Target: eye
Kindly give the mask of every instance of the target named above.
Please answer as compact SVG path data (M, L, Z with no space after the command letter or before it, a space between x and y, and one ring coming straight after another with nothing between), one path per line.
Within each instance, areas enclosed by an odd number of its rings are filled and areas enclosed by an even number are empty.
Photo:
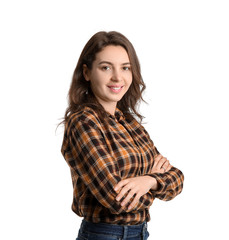
M128 71L132 69L129 67L125 67L127 66L123 67L124 72L125 71Z
M102 66L102 70L106 71L110 70L110 67L108 66Z

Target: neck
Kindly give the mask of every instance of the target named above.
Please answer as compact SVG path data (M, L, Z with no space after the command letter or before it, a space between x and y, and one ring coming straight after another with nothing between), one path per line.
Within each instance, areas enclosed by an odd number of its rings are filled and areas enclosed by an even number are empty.
M113 104L109 103L110 104L106 103L101 103L100 101L101 106L102 105L106 112L110 113L111 115L115 115L115 112L117 104L115 101Z

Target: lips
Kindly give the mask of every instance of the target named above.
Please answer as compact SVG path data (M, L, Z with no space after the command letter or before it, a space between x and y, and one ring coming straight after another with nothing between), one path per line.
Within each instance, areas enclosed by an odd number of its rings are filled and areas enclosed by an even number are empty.
M124 86L110 85L112 86L107 86L109 87L111 91L116 93L120 92L123 87Z
M119 89L123 87L124 86L111 85L107 87L117 89Z

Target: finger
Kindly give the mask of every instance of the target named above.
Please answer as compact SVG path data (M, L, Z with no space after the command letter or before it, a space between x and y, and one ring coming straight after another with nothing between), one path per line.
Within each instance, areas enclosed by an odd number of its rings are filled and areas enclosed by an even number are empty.
M168 172L172 167L173 166L169 164L167 168L166 167L166 172Z
M155 162L157 163L162 157L161 153L160 155L159 153L155 158Z
M128 182L128 179L124 179L126 180L121 180L114 188L114 189L117 193L121 188L127 184L128 184L129 180Z
M128 193L127 192L131 189L131 187L128 183L128 185L124 186L117 196L116 199L118 201L123 198L124 195Z
M154 168L158 168L157 167L160 161L163 157L162 155L157 155L156 159L155 157Z
M164 158L161 158L157 165L158 169L161 169L162 167L166 162L167 160L168 162L167 158L163 157Z
M167 162L166 160L162 166L162 167L166 172L166 170L169 166L170 164L168 159Z
M168 165L163 165L162 168L164 171L164 173L169 171L172 167L169 163Z
M134 190L132 189L133 190L129 191L128 195L127 195L123 201L122 200L121 206L125 206L128 202L129 204L130 199L136 194Z
M128 210L130 210L134 208L137 204L139 200L140 197L137 193L134 199L128 207Z

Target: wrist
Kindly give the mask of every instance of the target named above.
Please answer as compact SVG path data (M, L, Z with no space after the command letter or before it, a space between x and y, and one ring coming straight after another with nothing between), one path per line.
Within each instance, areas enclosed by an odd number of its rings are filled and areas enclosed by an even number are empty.
M157 190L158 188L158 184L157 180L153 177L149 176L147 176L149 179L151 185L151 189L153 190Z

